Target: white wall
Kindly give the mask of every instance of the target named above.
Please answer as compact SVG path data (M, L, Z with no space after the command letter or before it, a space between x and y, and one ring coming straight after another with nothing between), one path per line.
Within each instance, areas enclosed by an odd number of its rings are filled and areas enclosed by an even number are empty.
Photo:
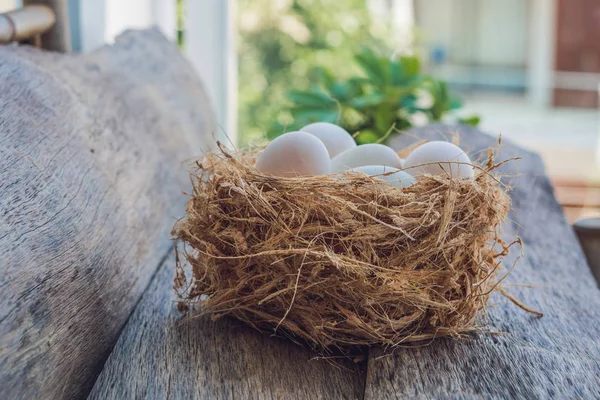
M17 4L16 1L17 0L0 0L0 13L2 13L15 9Z
M451 49L454 43L453 36L453 23L454 19L452 14L454 5L452 0L415 0L415 9L417 29L420 31L420 37L427 45L432 44L441 45L447 49Z
M512 66L525 66L527 59L527 44L528 34L527 30L528 18L528 0L477 0L479 4L479 17L476 22L478 35L476 42L477 61L487 65Z
M416 0L416 9L417 25L422 32L425 42L443 45L447 50L450 62L460 64L473 64L508 67L525 66L527 58L527 26L528 4L527 0Z
M416 0L417 25L424 31L425 43L443 45L448 51L449 61L454 69L448 75L459 81L464 77L464 82L478 78L483 82L493 80L498 84L510 86L514 82L521 82L523 74L528 96L532 103L541 106L547 106L551 104L552 90L557 76L554 72L554 54L556 23L556 0ZM472 68L460 70L460 65L477 65L479 70L473 73ZM485 72L485 67L500 68L496 75L489 69ZM570 82L575 88L577 83L571 78ZM579 76L580 81L588 77Z

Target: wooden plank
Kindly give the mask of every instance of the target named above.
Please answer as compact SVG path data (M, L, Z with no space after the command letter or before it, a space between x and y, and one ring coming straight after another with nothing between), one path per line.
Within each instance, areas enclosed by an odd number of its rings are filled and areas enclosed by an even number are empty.
M374 349L369 359L365 398L395 398L550 397L592 396L597 386L597 339L593 330L598 320L598 307L575 309L586 296L594 307L598 302L598 294L593 291L593 279L585 267L581 252L551 193L551 187L543 172L540 158L505 144L502 157L520 155L528 157L519 163L524 179L514 191L514 206L518 213L506 227L506 234L518 229L529 247L528 257L509 279L513 282L553 286L555 274L560 276L559 286L540 289L509 288L530 306L545 309L547 316L540 320L510 305L503 298L495 297L490 316L491 328L512 333L507 336L482 335L475 340L464 342L441 340L425 348L400 350L394 355L382 358L382 350ZM362 365L346 365L342 370L324 361L309 361L314 356L308 350L285 341L256 333L239 323L231 320L215 322L200 320L178 325L180 317L174 306L175 297L171 287L174 269L172 260L168 260L153 281L123 332L92 391L89 399L152 398L200 399L257 398L362 398L365 372ZM494 144L493 139L471 130L464 130L465 146L475 150ZM433 127L433 132L449 132L450 127ZM573 392L569 392L568 381L573 384ZM520 226L521 218L526 222L525 228ZM550 234L544 224L548 219Z
M600 189L600 184L595 181L591 181L580 179L581 180L570 179L566 179L552 179L552 183L555 187L562 188L571 188L569 187L578 188Z
M555 195L559 204L569 204L582 206L595 207L600 206L600 188L584 187L573 187L555 187Z
M270 337L254 331L235 320L225 319L214 322L203 318L181 323L181 315L176 309L172 284L174 273L174 259L170 257L152 282L129 321L95 385L89 399L137 399L141 398L168 399L357 399L362 398L365 372L363 364L346 363L339 365L323 360L310 360L316 356L307 349L282 339Z
M578 220L583 218L600 216L600 209L583 208L579 207L575 208L567 207L563 207L563 211L569 223L574 223Z
M552 187L546 175L540 158L509 143L503 143L500 159L518 156L523 160L506 164L502 171L506 175L505 180L513 186L512 194L513 210L504 229L505 236L521 235L525 244L525 258L520 260L518 266L507 279L508 284L529 284L538 288L506 287L516 296L532 307L546 312L544 318L537 318L516 308L505 299L495 294L489 311L489 323L492 330L509 333L504 335L480 335L471 341L439 340L426 347L398 349L392 356L382 357L381 349L372 351L369 361L365 393L365 399L448 398L600 398L600 348L598 334L600 323L600 295L574 234L564 217L552 193ZM433 139L450 136L449 132L460 131L462 145L473 153L494 145L494 139L469 128L439 126L418 129L412 132L420 138ZM399 148L415 141L414 137L405 136L391 141L394 147ZM512 253L507 262L509 266L517 255Z
M189 184L185 159L201 153L204 140L212 131L210 112L204 91L178 50L155 30L127 33L113 46L88 55L63 55L14 46L0 47L0 390L4 399L56 398L82 398L88 393L130 313L171 245L169 232L177 215L181 215L186 198L179 192Z

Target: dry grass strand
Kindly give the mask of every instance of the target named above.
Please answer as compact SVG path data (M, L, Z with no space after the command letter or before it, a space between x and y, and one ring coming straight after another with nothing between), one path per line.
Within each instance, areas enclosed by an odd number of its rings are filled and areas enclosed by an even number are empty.
M457 180L442 176L426 176L410 188L400 189L369 176L335 175L299 178L278 178L262 174L253 167L257 150L241 151L231 154L222 149L221 154L207 154L192 175L194 188L187 206L187 216L176 223L173 236L185 245L185 260L178 256L175 285L182 307L193 306L197 315L232 316L261 331L283 335L295 341L307 342L324 355L334 348L344 351L355 346L379 344L391 348L445 336L460 337L479 328L475 321L478 312L484 309L492 290L498 289L497 269L509 246L498 237L498 230L509 211L509 198L492 172L497 166L489 153L490 161L470 180ZM209 295L207 300L199 301L200 295Z

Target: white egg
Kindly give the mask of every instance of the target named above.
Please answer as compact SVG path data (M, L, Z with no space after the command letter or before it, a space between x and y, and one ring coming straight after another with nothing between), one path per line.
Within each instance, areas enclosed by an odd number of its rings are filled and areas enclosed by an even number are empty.
M346 172L360 172L383 180L396 187L403 188L410 186L416 182L415 178L409 174L396 168L382 165L370 165L366 166L363 166L350 169Z
M365 144L347 150L339 154L331 160L331 164L332 172L340 172L352 168L371 165L383 165L401 169L402 165L400 157L389 147L379 144Z
M311 176L326 174L330 173L330 158L326 147L318 138L308 133L296 131L284 134L278 137L268 144L258 157L255 165L258 170L272 175L284 177Z
M449 175L453 178L470 178L474 176L474 171L468 156L462 149L452 143L441 141L433 141L424 144L413 150L407 158L404 166L404 170L417 177L422 174L443 175Z
M315 136L325 144L331 158L346 150L356 147L356 142L348 132L341 127L331 123L325 122L317 122L305 126L299 131L307 132Z

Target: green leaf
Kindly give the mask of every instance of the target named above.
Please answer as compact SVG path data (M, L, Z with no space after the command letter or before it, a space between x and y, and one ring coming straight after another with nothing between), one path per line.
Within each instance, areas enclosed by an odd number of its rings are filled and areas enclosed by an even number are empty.
M301 121L303 122L302 126L310 123L317 122L327 122L334 123L337 121L339 113L337 107L333 108L326 109L322 109L308 108L299 107L291 109L291 113L294 118L295 122Z
M431 117L433 121L437 121L441 120L442 116L450 109L448 88L446 82L434 80L431 80L427 82L431 92L434 98L434 103L433 107L429 110L431 113Z
M297 91L290 91L285 94L290 100L294 102L296 106L309 107L328 107L335 106L336 102L326 94L321 92Z
M348 81L349 82L338 82L334 84L331 88L331 93L333 97L343 103L347 102L356 97L361 95L362 91L360 86L352 82Z
M399 105L402 99L407 96L411 95L415 91L409 86L392 86L394 87L389 87L385 89L386 98L390 104L395 104Z
M420 79L421 64L419 58L412 56L403 56L397 61L391 61L389 65L391 77L391 83L395 86L406 86L417 83L415 82Z
M380 93L372 93L363 96L357 97L350 101L350 106L357 109L357 110L361 110L367 108L375 107L381 104L385 101L385 96Z
M452 97L449 102L448 107L449 110L454 110L459 109L463 107L463 101L460 99L456 97Z
M408 78L414 78L420 74L421 68L421 63L419 58L415 56L400 56L400 64L402 68L403 75Z
M269 129L266 135L268 140L271 141L282 134L282 131L280 134L280 131L275 129Z
M408 94L408 95L401 97L398 103L399 107L402 108L406 109L409 113L412 113L418 110L416 106L417 97L412 93Z
M458 121L460 124L469 125L467 126L477 127L479 124L481 120L480 116L476 115L471 116L463 118L459 118Z
M357 135L355 139L358 144L362 144L375 143L379 139L379 135L377 135L374 131L370 130L363 130Z
M398 118L400 119L396 119L395 124L395 129L398 130L403 130L407 129L411 127L411 123L407 120L403 118Z
M353 77L347 80L348 83L354 85L358 87L362 87L360 86L365 85L371 84L371 81L369 79L362 77Z
M389 60L383 58L379 58L371 51L367 49L356 55L355 59L361 68L373 84L381 87L385 86L386 82L392 79L385 79L389 77Z
M315 68L314 72L317 77L317 79L321 82L323 86L329 90L336 84L335 79L333 75L329 71L324 68L320 67L316 67L318 68Z
M378 133L382 136L391 128L396 118L395 114L397 110L389 105L384 106L377 109L377 113L375 116L375 127Z
M443 81L438 81L439 93L440 99L444 104L448 104L449 100L449 93L447 83Z
M378 63L382 72L382 76L381 77L385 86L389 86L392 84L391 67L391 62L392 61L387 58L383 57L379 57L378 59Z
M309 76L309 83L304 91L289 91L286 96L292 101L292 105L283 109L285 118L278 117L277 121L288 121L291 115L293 123L285 127L275 123L268 132L270 138L281 134L285 131L296 130L309 123L320 121L339 123L351 132L361 131L356 142L363 143L371 143L383 137L394 124L397 130L410 127L411 115L417 112L425 112L430 121L439 121L451 111L463 107L462 101L451 94L446 82L423 74L420 58L413 56L402 56L392 60L378 55L368 49L364 49L354 57L364 76L355 76L342 80L338 74L338 70L315 68ZM456 120L462 124L475 125L479 124L479 116L473 116ZM421 89L430 93L434 101L425 103L419 102Z
M280 124L282 123L277 122L270 126L266 133L268 140L272 140L281 135L287 132L297 131L302 128L305 124L300 121L294 121L293 123L286 125Z
M403 85L405 79L404 76L403 70L400 64L396 61L392 61L391 63L390 61L390 71L392 85L399 86Z

